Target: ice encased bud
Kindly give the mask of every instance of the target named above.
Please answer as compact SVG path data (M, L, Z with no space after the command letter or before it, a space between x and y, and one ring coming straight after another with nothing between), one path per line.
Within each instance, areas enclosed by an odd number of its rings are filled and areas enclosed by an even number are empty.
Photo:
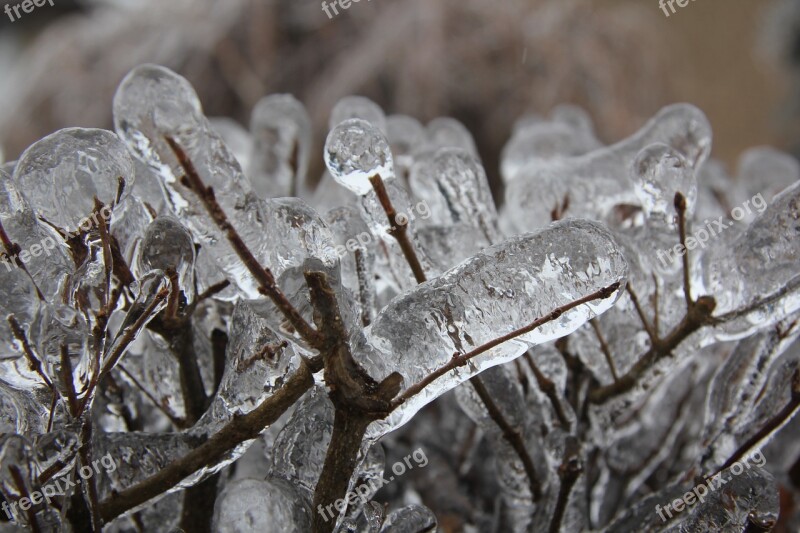
M15 169L13 178L42 217L49 222L69 231L75 230L95 209L94 198L98 198L104 205L115 205L120 187L120 178L124 180L124 195L134 185L135 175L134 164L124 144L113 132L99 129L67 128L58 131L36 142L23 153Z
M649 217L655 216L661 218L673 217L675 193L681 192L686 200L686 206L687 218L692 216L697 196L697 182L693 171L684 158L678 151L663 143L657 143L644 148L637 156L633 163L631 171L631 177L634 183L636 194L640 201L645 214Z
M350 119L341 123L330 132L325 145L324 156L326 165L336 182L357 194L364 195L373 189L369 178L378 175L384 179L392 178L394 172L392 156L387 139L381 131L368 122L360 119Z
M178 276L178 282L188 301L192 300L194 289L194 265L196 257L196 252L191 233L173 217L158 217L147 227L142 243L138 265L141 274L154 270L161 270L166 271L173 269Z

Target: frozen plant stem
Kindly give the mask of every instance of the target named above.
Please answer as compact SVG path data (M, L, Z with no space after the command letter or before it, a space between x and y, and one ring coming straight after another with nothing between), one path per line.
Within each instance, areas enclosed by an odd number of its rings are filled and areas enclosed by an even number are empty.
M800 369L795 369L792 380L790 401L756 433L736 450L736 451L714 474L707 476L707 479L728 468L737 462L760 443L786 425L795 415L800 407Z
M419 393L426 387L442 376L460 367L466 366L470 360L503 343L530 332L547 323L558 319L566 312L592 301L609 298L621 286L618 282L586 296L557 308L546 315L535 320L528 325L488 342L464 354L455 353L450 361L404 391L398 398L393 401L393 408L397 408L410 398Z
M24 331L13 314L8 316L8 321L14 336L21 346L24 355L28 361L30 369L36 372L48 387L55 392L52 382L48 378L43 371L41 361L35 355Z
M552 404L554 411L558 419L562 426L566 431L570 431L570 423L566 415L558 394L557 388L554 382L545 376L534 362L530 351L524 354L523 357L532 371L539 387Z
M600 329L597 318L595 318L589 321L589 322L600 344L602 353L603 353L614 381L618 381L619 377L608 345Z
M681 248L683 250L682 259L683 283L685 300L688 308L692 306L694 302L691 295L690 273L689 260L689 252L686 246L686 212L687 206L685 197L681 192L676 192L674 199L674 206L678 215L678 225Z
M329 396L335 408L333 431L321 474L315 490L313 508L326 508L345 496L350 479L355 468L364 435L369 424L389 414L391 400L399 390L402 380L399 374L393 373L379 384L367 374L352 357L347 340L349 337L343 323L335 295L324 273L308 272L305 279L309 287L315 322L323 340L321 354L323 360L325 382L329 389ZM311 529L316 533L328 533L333 531L336 519L325 520L322 513L314 512Z
M717 303L712 296L703 296L696 299L691 298L690 267L686 242L686 200L682 193L676 192L674 199L674 206L678 214L678 225L680 242L684 250L683 258L683 286L686 305L686 314L681 322L663 339L659 337L642 310L639 300L632 288L628 287L628 292L641 321L651 340L651 347L633 366L626 374L607 386L594 388L589 393L587 399L590 403L601 404L615 396L630 391L644 374L659 360L670 355L674 349L693 333L706 326L714 324L717 320L712 315ZM654 315L658 316L657 308Z
M107 523L125 512L166 492L197 471L224 458L227 453L241 443L255 438L268 426L273 423L314 384L313 373L321 369L321 360L316 358L302 361L298 369L289 377L284 385L255 409L245 415L235 417L205 442L182 457L165 467L155 474L101 502L99 508L102 520Z
M555 509L551 521L549 533L559 533L572 489L583 470L578 457L577 443L574 439L570 438L567 442L565 447L564 458L558 472L560 481L560 486Z
M485 405L490 416L500 428L504 438L514 450L519 457L528 478L532 498L535 502L540 499L542 491L541 485L532 460L526 448L524 439L520 431L508 423L498 406L494 403L489 392L481 380L476 377L469 380L479 397Z
M532 460L525 446L524 440L520 432L507 421L501 410L495 403L479 376L474 376L470 381L491 417L500 429L504 438L518 455L525 469L529 482L533 499L538 500L541 495L541 489ZM387 216L390 227L389 234L398 242L409 265L418 283L424 283L427 279L413 245L407 233L408 222L397 224L397 213L391 201L380 176L376 175L369 180Z
M682 321L663 339L657 338L650 348L633 366L629 371L613 383L607 386L594 388L588 393L588 399L590 403L600 404L617 395L627 392L633 388L641 377L659 360L670 355L672 351L694 332L711 323L715 302L713 298L707 296L703 296L693 303Z
M375 175L369 180L387 216L390 228L388 232L398 243L418 283L422 283L426 281L426 276L408 234L408 222L400 223L397 222L398 214L393 205L383 182L379 175Z
M301 337L314 347L318 346L320 342L319 334L311 327L289 301L279 288L271 271L259 263L239 234L228 219L224 211L217 201L213 189L205 186L191 161L183 149L170 136L164 138L174 153L185 173L181 181L184 186L195 193L202 202L208 214L220 230L225 233L228 240L244 265L260 285L260 290L265 296L269 297L292 325Z

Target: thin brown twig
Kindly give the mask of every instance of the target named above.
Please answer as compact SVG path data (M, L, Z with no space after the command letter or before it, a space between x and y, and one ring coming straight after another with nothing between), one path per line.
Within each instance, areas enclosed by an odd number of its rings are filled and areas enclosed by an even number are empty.
M120 363L115 367L123 374L149 399L151 403L165 415L173 424L176 428L185 428L185 421L176 416L164 407L137 379L133 374L128 371L122 363Z
M372 303L369 299L368 279L369 273L367 272L365 255L362 249L356 248L354 252L354 256L356 267L356 271L358 282L359 303L361 304L361 320L364 327L370 326L371 321L371 309Z
M79 411L79 404L76 391L74 386L73 375L73 370L67 346L65 344L61 344L60 348L61 370L61 376L60 376L67 394L67 398L70 414L73 418L77 418Z
M544 375L535 363L529 351L524 354L523 357L532 371L539 387L549 400L559 421L566 430L570 431L571 425L559 398L557 388L554 382Z
M619 377L616 369L610 349L600 329L597 319L597 317L589 321L590 325L594 332L600 344L601 350L606 360L613 378L615 382L619 381Z
M26 487L24 478L18 466L11 463L8 468L15 485L21 496L20 500L24 498L30 499L29 494ZM32 506L27 508L26 513L29 524L33 533L40 533L41 529L36 518L36 514Z
M87 467L92 468L92 417L90 415L82 417L81 434L81 442L79 450L79 454L82 467ZM87 503L89 508L93 531L102 531L102 524L99 513L99 503L96 482L94 476L89 476L85 481L85 490L88 497Z
M104 365L93 374L86 392L79 409L79 413L82 413L86 408L94 390L102 377L110 372L117 363L129 345L136 337L145 325L153 318L152 315L154 311L168 295L168 289L161 289L156 295L151 303L131 326L127 327L120 340L116 343L112 351L108 356Z
M560 487L555 509L551 521L549 529L549 533L559 533L568 502L570 494L574 485L577 481L583 469L578 458L577 443L570 440L565 448L565 456L559 468Z
M369 180L387 216L390 228L388 232L398 243L418 283L422 283L426 281L426 276L412 243L408 235L408 221L402 222L398 222L398 214L393 205L380 175L374 175Z
M503 437L509 444L520 459L529 481L529 488L534 501L538 501L541 497L542 489L540 480L528 451L521 432L508 423L499 407L497 406L480 378L476 376L469 381L486 407L492 420L499 426Z
M800 370L795 370L792 380L790 401L757 432L740 446L730 457L727 461L712 474L706 477L707 480L715 476L720 472L735 464L751 450L791 420L800 408Z
M652 345L648 351L639 359L627 373L610 385L596 388L591 390L587 398L589 402L597 404L603 403L612 397L631 390L642 376L659 360L672 354L672 351L693 333L711 322L711 318L715 305L714 298L703 296L693 303L683 320L663 339Z
M683 280L684 294L687 308L691 307L694 302L691 295L689 256L689 251L686 247L686 223L687 225L686 214L687 204L685 196L681 192L676 192L674 199L674 206L678 214L678 225L680 242L682 250L683 276Z
M657 330L656 332L651 325L649 320L645 315L635 291L630 283L628 283L626 288L629 296L647 334L650 339L652 346L658 345L660 341Z
M13 334L22 347L22 351L28 362L31 369L37 373L51 390L55 390L53 384L42 369L42 364L39 358L35 355L24 331L19 323L16 319L15 315L11 314L7 319Z

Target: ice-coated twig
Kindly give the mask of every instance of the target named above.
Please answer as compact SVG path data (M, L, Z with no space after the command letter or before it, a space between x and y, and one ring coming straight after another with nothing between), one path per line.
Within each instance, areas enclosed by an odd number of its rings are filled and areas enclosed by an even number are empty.
M7 320L11 328L12 333L21 346L24 355L28 361L30 368L38 374L44 382L51 390L55 391L53 384L43 371L41 360L35 355L25 332L13 314L8 316Z
M358 282L358 291L359 301L361 305L361 322L364 327L370 326L371 321L371 314L370 309L372 304L369 300L368 295L368 283L369 283L365 257L362 249L358 248L354 252L355 263Z
M473 378L470 382L479 397L485 405L488 411L490 416L501 429L503 437L511 446L519 457L521 461L529 482L529 486L533 500L537 501L541 498L542 490L542 486L530 455L527 450L525 442L521 432L509 424L502 412L492 399L490 394L481 380Z
M470 381L491 417L501 430L503 436L519 457L526 471L534 500L538 500L541 495L541 488L531 459L521 435L507 420L488 392L479 376L473 376ZM399 244L417 282L423 284L427 279L407 231L408 225L407 221L401 224L397 222L397 214L380 175L376 175L370 178L370 182L387 216L390 227L389 233Z
M470 360L503 343L530 332L547 323L558 319L565 313L581 305L600 299L606 299L619 289L621 283L617 282L609 286L555 309L546 315L535 320L526 326L520 328L486 343L464 354L456 353L450 361L404 391L398 398L393 401L393 409L397 408L410 398L419 393L432 383L449 372L468 364Z
M119 363L116 368L118 370L127 378L150 400L150 402L170 420L176 428L186 428L185 421L176 416L163 406L138 380L134 375L125 368L124 364Z
M619 377L608 345L600 329L597 319L597 317L589 321L590 325L594 332L600 344L601 350L605 358L608 365L614 381L618 381Z
M82 416L81 425L79 456L82 467L87 467L92 468L92 417L88 413L87 416ZM84 481L84 487L87 503L90 513L91 522L93 531L102 531L102 524L99 513L99 502L95 476L91 476Z
M125 330L121 339L115 345L113 349L106 359L105 364L95 372L91 379L85 395L82 401L79 410L79 414L85 410L92 395L100 379L111 371L124 353L129 345L152 318L152 315L155 310L168 295L168 289L163 289L157 293L148 307L136 321Z
M301 337L315 347L319 345L321 341L319 333L310 326L291 303L277 285L273 274L269 269L260 264L237 231L230 222L225 212L216 199L213 189L204 185L192 162L184 150L172 137L166 136L166 141L176 156L185 173L181 181L186 187L194 192L202 202L208 214L220 230L225 233L228 240L244 265L259 284L261 292L271 300L292 325Z
M30 498L26 488L24 478L18 466L11 463L8 468L14 483L22 498ZM36 518L35 509L30 505L26 511L25 510L27 516L30 528L33 533L40 533L41 529Z
M627 291L633 305L651 342L651 346L655 346L659 341L658 332L657 328L653 326L645 315L639 300L631 284L629 282L627 286ZM657 321L658 312L656 308L654 323Z
M40 301L45 301L45 298L43 294L35 280L28 270L25 264L18 256L22 251L21 247L16 243L12 242L0 220L0 241L9 260L13 260L14 265L22 270L29 278L37 293L37 295Z
M65 344L61 344L60 349L61 373L59 377L62 381L67 394L67 400L70 414L73 418L77 418L82 410L78 400L73 380L73 371L67 347ZM89 396L89 392L87 392L87 399Z
M532 371L539 387L549 400L559 421L566 431L570 431L570 423L564 411L555 383L544 375L535 363L529 351L524 354L523 357Z
M792 377L790 401L757 432L740 446L730 457L727 461L712 474L706 477L706 481L739 461L752 450L758 446L761 442L768 438L787 424L796 414L800 408L800 369L796 369Z
M629 371L612 384L590 390L587 398L590 403L600 404L615 396L631 390L642 376L659 360L670 355L672 351L694 332L711 323L715 302L713 298L704 295L693 302L684 318L665 338L657 340L650 348L633 366Z
M166 492L197 471L220 460L233 449L244 441L254 439L268 426L273 423L314 384L313 374L322 368L321 358L302 360L299 367L287 380L284 385L252 411L244 415L235 417L218 431L209 437L205 442L151 476L132 486L117 493L100 503L100 517L107 523L129 510L149 500Z
M685 196L680 192L676 192L674 199L674 206L678 215L678 225L679 235L682 253L682 267L684 295L688 309L695 303L691 295L689 251L686 247L686 223L687 225L686 214L687 204Z
M315 322L322 336L321 355L324 365L325 381L330 390L329 396L335 408L333 430L323 466L314 494L313 508L325 507L344 497L352 474L357 465L357 458L365 432L370 423L389 414L391 398L399 391L402 379L398 373L393 373L379 384L363 370L353 358L347 341L349 337L342 319L334 291L330 286L326 274L319 272L307 272L305 276L309 287ZM312 530L316 533L332 532L336 521L325 520L321 513L313 513Z
M549 529L549 533L559 533L564 515L568 504L570 494L583 469L578 456L577 442L571 438L567 442L565 447L564 458L559 468L558 473L560 481L559 491L555 509L551 521Z
M426 281L426 276L407 232L408 224L407 220L401 223L397 221L398 215L393 205L380 175L375 175L369 179L380 203L384 210L387 216L390 228L388 232L398 243L418 283L422 283Z

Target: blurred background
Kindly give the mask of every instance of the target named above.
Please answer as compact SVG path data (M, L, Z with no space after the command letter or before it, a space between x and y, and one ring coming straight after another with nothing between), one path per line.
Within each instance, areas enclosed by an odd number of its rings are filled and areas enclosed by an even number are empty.
M330 109L342 95L359 94L375 99L389 113L406 113L423 120L449 115L462 121L473 134L494 186L499 189L498 158L515 120L527 112L545 114L557 103L576 103L589 111L601 140L611 143L629 134L665 104L686 100L705 110L715 130L714 155L733 168L741 150L766 143L797 153L800 148L800 8L798 0L698 0L667 18L654 0L362 0L330 20L316 0L55 0L12 22L0 13L0 142L7 160L14 160L32 141L65 126L111 127L111 98L118 83L131 67L147 61L166 65L185 76L196 86L208 116L229 116L246 126L251 108L265 93L290 92L306 104L313 119L320 155ZM323 166L319 156L311 175L319 175ZM0 0L15 6L22 0Z

